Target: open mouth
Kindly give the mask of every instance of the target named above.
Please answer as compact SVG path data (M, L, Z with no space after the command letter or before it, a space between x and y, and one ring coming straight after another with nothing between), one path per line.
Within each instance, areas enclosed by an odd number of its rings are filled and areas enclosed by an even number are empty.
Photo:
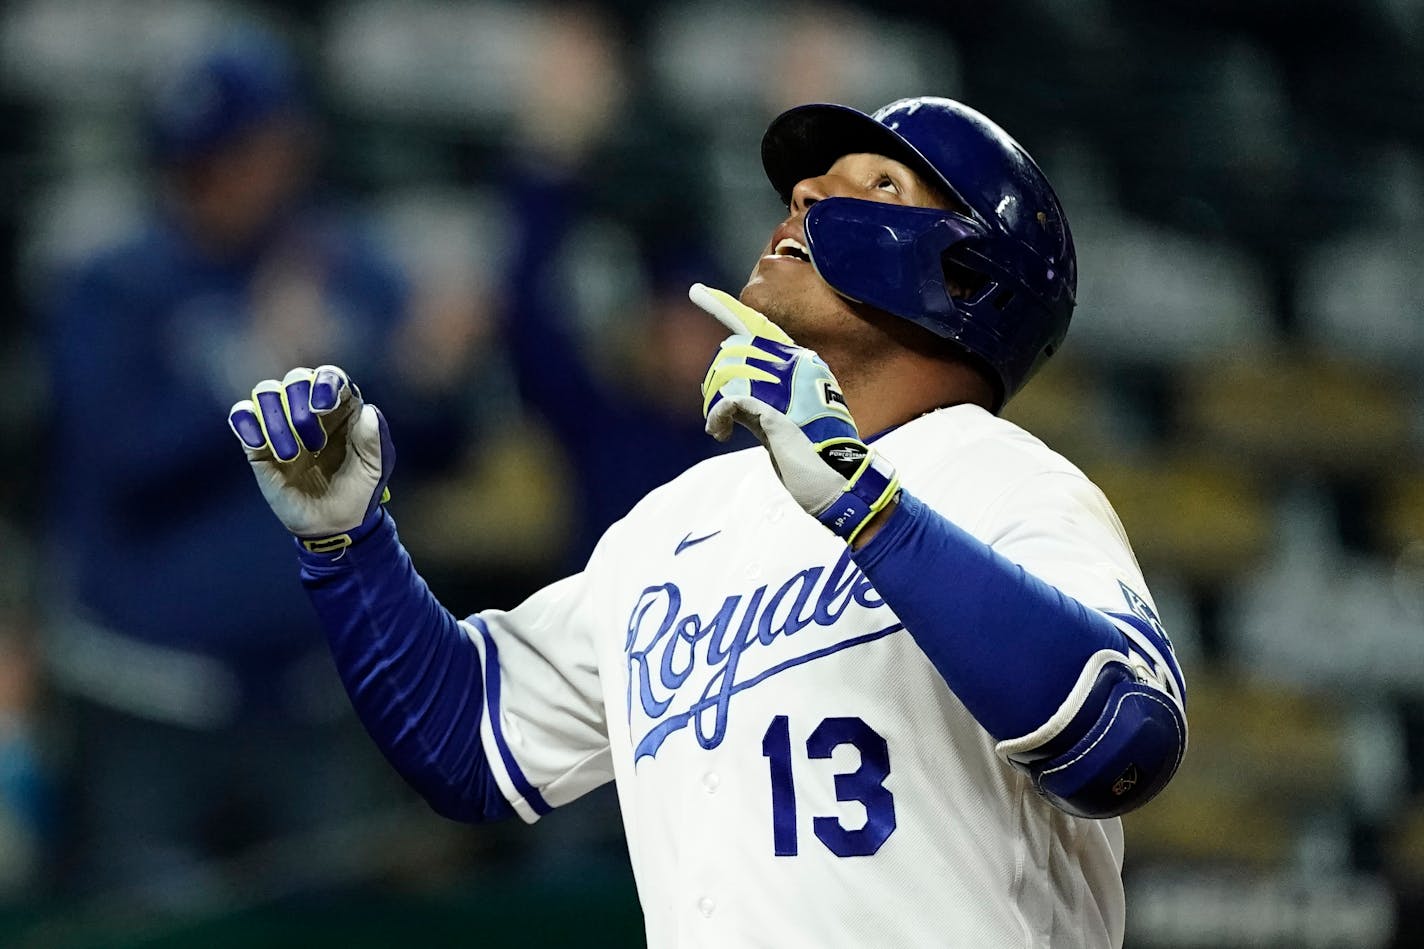
M767 259L794 260L805 262L810 262L810 257L808 249L798 241L791 238L784 238L776 244L772 254L767 255Z

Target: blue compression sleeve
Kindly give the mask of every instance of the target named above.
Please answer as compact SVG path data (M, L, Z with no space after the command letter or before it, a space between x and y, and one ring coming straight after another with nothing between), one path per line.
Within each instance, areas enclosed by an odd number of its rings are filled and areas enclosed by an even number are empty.
M484 707L480 658L477 649L416 572L389 516L378 509L375 522L350 546L337 555L313 553L299 547L302 581L320 618L342 680L362 723L393 766L443 817L472 822L500 819L514 812L497 785L481 745L480 726Z
M1049 720L1072 691L1089 658L1100 649L1128 652L1127 639L1110 620L1033 576L904 491L898 506L875 536L852 556L971 715L999 742L1028 735Z

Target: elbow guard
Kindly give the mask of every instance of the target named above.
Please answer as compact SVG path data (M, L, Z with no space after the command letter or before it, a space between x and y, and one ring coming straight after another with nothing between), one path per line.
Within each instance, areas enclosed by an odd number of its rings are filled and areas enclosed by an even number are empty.
M1073 691L1050 721L1029 736L1000 743L997 750L1016 768L1031 777L1037 790L1058 808L1078 817L1101 819L1119 816L1145 804L1167 785L1180 763L1186 747L1187 730L1183 707L1165 673L1157 676L1145 660L1105 649L1092 656Z

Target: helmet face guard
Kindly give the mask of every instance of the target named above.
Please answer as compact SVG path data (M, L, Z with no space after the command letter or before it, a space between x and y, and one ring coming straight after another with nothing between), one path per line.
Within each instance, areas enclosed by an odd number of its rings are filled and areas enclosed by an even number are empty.
M788 204L796 181L823 174L843 155L866 151L901 161L962 208L964 213L847 198L824 198L808 208L805 225L812 262L823 279L845 297L914 322L967 351L990 369L1000 392L999 409L1063 342L1075 303L1076 263L1071 234L1055 193L1033 160L1003 130L975 111L950 99L902 99L871 115L837 105L809 105L788 111L772 123L762 143L763 163L774 186ZM946 266L971 279L960 281L946 274Z
M821 277L844 297L910 320L944 337L951 328L954 307L941 260L953 246L985 236L985 227L961 215L930 208L908 207L852 198L827 198L816 202L805 215L805 228L811 260Z

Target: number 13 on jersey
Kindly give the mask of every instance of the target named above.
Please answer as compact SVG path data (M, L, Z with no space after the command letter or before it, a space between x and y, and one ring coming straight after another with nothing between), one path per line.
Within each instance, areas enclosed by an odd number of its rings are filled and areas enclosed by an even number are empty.
M838 816L814 816L813 831L823 845L839 857L874 855L896 829L893 793L883 785L891 770L886 740L858 717L831 717L823 719L811 732L805 743L807 759L830 759L836 747L848 744L854 746L860 754L860 765L855 771L833 774L836 800L863 804L867 818L863 826L849 830ZM790 718L782 714L773 719L762 741L763 756L769 759L774 852L778 856L798 855L797 814Z

